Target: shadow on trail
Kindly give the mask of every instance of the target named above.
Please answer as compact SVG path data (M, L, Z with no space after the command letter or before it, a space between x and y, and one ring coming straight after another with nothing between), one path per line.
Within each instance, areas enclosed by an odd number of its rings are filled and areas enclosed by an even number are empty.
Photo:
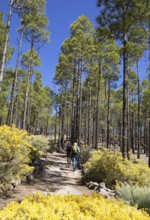
M72 165L68 166L67 164L66 155L61 153L56 153L56 152L52 154L47 155L45 163L46 165L45 169L41 176L40 176L29 183L23 183L15 188L11 193L10 195L6 195L6 197L0 199L0 209L1 209L8 203L12 201L20 201L26 196L37 192L41 192L45 194L53 194L51 195L60 194L64 195L67 194L91 194L88 189L81 184L81 172L78 170L74 172L72 170Z
M65 162L61 162L57 163L59 162L52 160L48 161L46 161L46 166L52 166L50 165L57 166L61 166L67 163Z

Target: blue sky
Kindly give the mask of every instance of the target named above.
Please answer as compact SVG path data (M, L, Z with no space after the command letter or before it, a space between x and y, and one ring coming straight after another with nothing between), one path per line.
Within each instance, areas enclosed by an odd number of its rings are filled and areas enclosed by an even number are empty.
M44 86L48 85L55 90L56 89L52 81L55 72L55 68L57 64L61 46L63 42L66 38L70 37L70 25L82 15L86 15L96 28L96 24L95 20L98 14L99 9L96 6L96 0L47 0L46 10L46 14L49 20L49 24L47 28L50 33L50 42L43 47L40 51L40 56L42 60L42 65L39 69L43 75L43 84ZM18 35L16 30L19 26L19 18L13 14L12 21L12 25L10 33L10 45L16 47L17 51L17 43ZM0 0L0 11L3 11L4 15L4 19L6 22L8 11L8 0ZM12 60L7 64L13 66L16 62L16 53L14 53ZM23 43L22 53L26 52L27 49L29 49L27 43Z
M42 65L39 69L43 76L43 85L46 86L46 85L50 86L53 90L57 90L56 86L53 84L52 80L54 76L55 72L55 68L58 62L58 56L60 52L61 45L66 38L70 37L70 26L74 21L78 19L79 16L83 15L87 16L92 23L95 28L97 25L95 20L99 13L99 9L96 5L97 0L47 0L46 10L46 14L49 20L49 24L47 28L50 33L50 42L43 47L40 51L40 56L42 60ZM17 52L17 45L18 35L16 30L20 26L19 22L19 18L13 14L12 21L12 25L10 33L10 45L16 47ZM7 21L8 8L8 4L9 0L0 0L0 11L4 11L4 20ZM140 65L141 79L145 78L145 74L146 62L144 58ZM16 52L14 54L11 61L6 65L10 66L14 66L16 62ZM23 41L22 53L26 52L29 48L29 45ZM119 84L122 83L122 79L121 79Z

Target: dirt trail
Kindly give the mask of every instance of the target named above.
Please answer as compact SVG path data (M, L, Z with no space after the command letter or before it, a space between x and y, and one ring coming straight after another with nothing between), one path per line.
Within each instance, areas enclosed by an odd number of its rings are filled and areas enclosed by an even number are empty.
M11 201L19 201L29 194L33 194L34 193L39 192L46 193L44 194L50 193L51 195L60 194L64 195L69 193L70 194L78 195L85 194L89 195L93 192L92 191L87 189L87 187L81 185L81 171L77 169L74 173L72 170L72 166L68 167L67 163L66 162L66 155L62 153L58 153L54 152L53 154L47 154L46 163L46 169L45 169L43 177L34 180L32 183L28 184L23 184L17 187L13 190L12 195L4 199L0 199L0 209L5 206L5 205Z

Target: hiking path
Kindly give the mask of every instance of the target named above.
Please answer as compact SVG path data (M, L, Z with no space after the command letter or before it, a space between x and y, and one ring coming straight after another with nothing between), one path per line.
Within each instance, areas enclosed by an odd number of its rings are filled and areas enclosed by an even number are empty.
M42 175L38 178L36 178L32 181L29 183L23 183L15 188L13 190L10 195L2 199L0 199L0 210L10 202L13 201L20 201L26 196L37 192L41 192L45 194L49 194L54 195L59 194L64 195L68 194L77 195L83 195L81 194L91 195L92 191L87 188L87 187L82 185L81 178L82 180L81 170L77 170L73 172L72 165L68 166L66 159L66 154L64 153L59 153L55 152L51 154L49 153L47 154L45 160L46 165Z

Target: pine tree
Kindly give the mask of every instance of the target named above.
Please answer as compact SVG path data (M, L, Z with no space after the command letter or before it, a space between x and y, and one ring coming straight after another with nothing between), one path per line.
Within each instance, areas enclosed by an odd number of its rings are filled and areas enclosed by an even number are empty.
M101 13L97 20L100 25L105 26L105 27L110 29L111 32L115 39L120 41L122 45L123 73L123 119L122 144L122 153L123 157L127 157L128 151L127 146L128 148L128 52L128 44L130 41L130 37L132 33L135 29L136 25L140 23L140 19L145 12L146 8L146 2L142 1L143 2L136 0L127 0L123 1L121 0L117 1L111 0L107 1L99 0L97 2L98 7L101 7Z

